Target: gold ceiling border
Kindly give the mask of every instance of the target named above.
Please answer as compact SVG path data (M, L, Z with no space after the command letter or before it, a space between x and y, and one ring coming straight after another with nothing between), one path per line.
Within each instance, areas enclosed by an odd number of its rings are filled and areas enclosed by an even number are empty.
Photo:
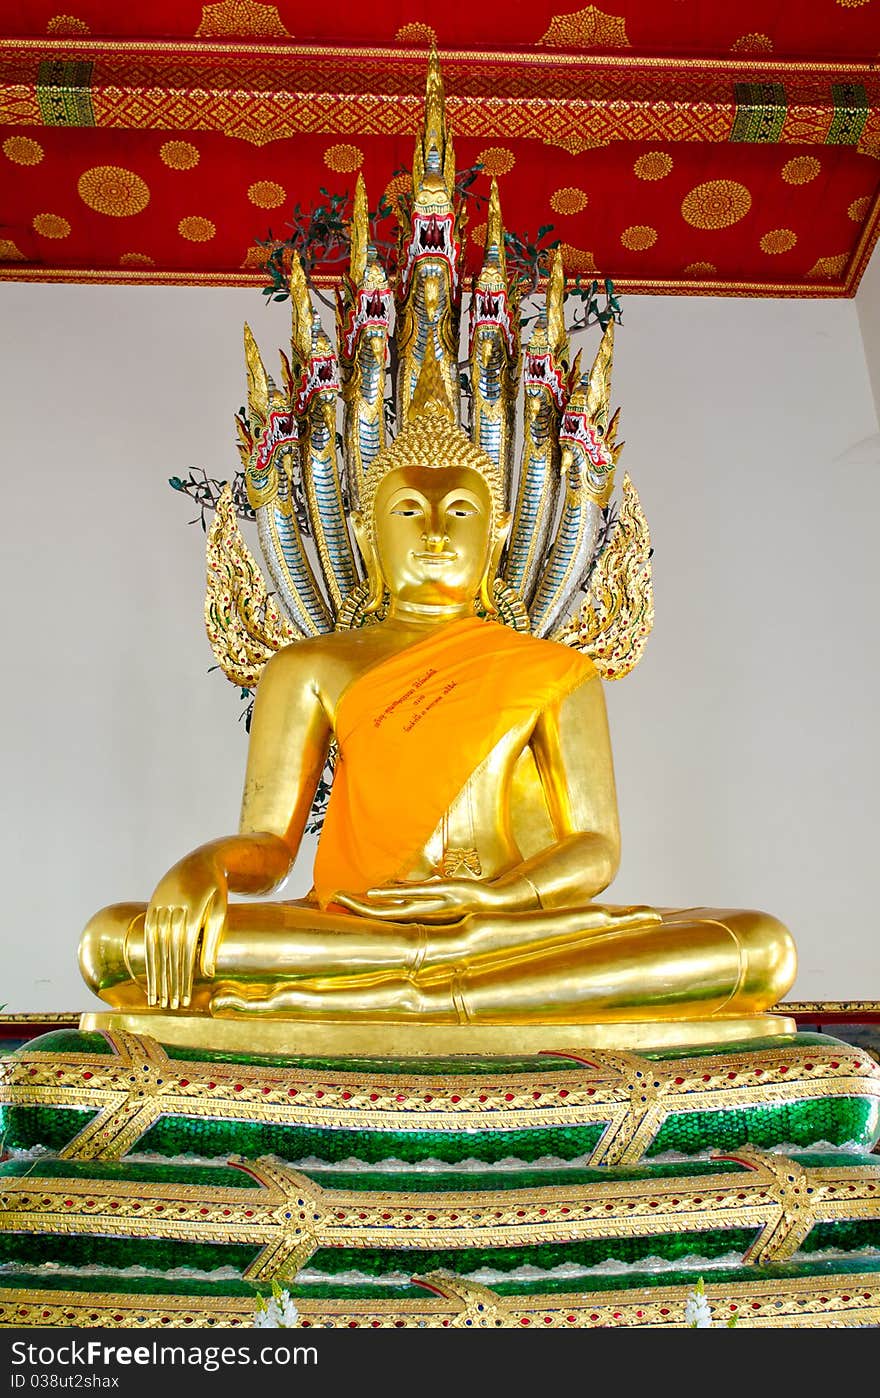
M768 80L771 74L839 75L844 82L847 74L877 79L877 61L786 60L775 58L726 56L719 58L678 55L590 54L552 50L456 49L443 47L437 50L442 65L479 62L545 69L552 66L569 67L579 71L592 68L626 69L641 68L669 75L679 70L756 75ZM417 62L429 47L306 45L294 43L250 44L245 42L180 40L134 40L52 36L48 37L5 37L4 46L6 56L77 57L93 54L217 57L224 59L269 57Z
M258 273L230 272L164 271L152 268L136 269L111 269L52 268L16 263L0 264L0 281L51 282L81 284L104 284L263 287L266 278ZM786 283L738 282L705 279L638 279L614 277L616 291L633 294L680 295L716 295L753 298L793 298L830 299L853 296L855 291L847 281ZM323 287L338 285L339 278L316 275L309 277L313 285ZM874 234L874 241L880 232L879 225Z

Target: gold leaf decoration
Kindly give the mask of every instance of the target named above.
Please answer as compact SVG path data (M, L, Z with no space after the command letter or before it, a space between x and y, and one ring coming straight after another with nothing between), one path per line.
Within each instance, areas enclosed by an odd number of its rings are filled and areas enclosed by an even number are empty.
M3 143L2 149L5 156L16 164L31 166L40 163L44 157L43 147L36 141L26 137L8 137Z
M131 266L135 267L140 266L146 267L155 265L154 260L150 255L140 252L133 251L123 253L119 259L120 266Z
M864 221L868 213L871 204L871 200L870 196L865 196L855 200L848 206L847 215L853 222L860 223Z
M13 241L8 239L0 239L0 263L4 262L23 261L27 260L25 256Z
M607 143L603 139L580 131L568 131L565 135L558 136L544 135L544 144L560 147L572 155L579 155L589 150L600 148Z
M77 188L80 197L87 206L96 211L112 217L127 217L143 212L150 200L150 190L145 181L133 171L123 167L113 166L95 166L83 172L78 181Z
M469 232L471 238L476 245L480 247L485 247L487 235L487 222L482 222L470 227Z
M763 33L750 32L741 36L731 45L730 52L734 55L753 56L758 57L772 53L773 45L771 38Z
M579 11L553 16L550 25L538 43L542 45L564 48L586 49L595 48L630 48L623 17L609 15L591 5Z
M769 231L760 238L760 249L767 254L779 254L789 251L794 248L797 242L797 234L791 229L783 228Z
M588 197L585 191L577 187L568 186L557 189L550 197L550 204L555 213L566 215L580 213L588 204Z
M684 269L684 275L698 278L707 277L713 277L717 275L717 268L715 264L707 261L698 261L687 265Z
M591 575L586 599L578 615L550 638L590 655L603 679L620 679L630 672L640 660L654 621L650 532L637 492L627 473L623 481L623 498L617 523L609 543L599 557Z
M32 225L35 231L41 236L52 239L62 239L68 237L71 231L71 226L67 219L62 216L49 213L43 213L35 216Z
M260 38L288 38L293 37L284 25L275 6L253 0L221 0L221 3L203 5L201 21L196 31L196 37L221 38L255 37Z
M178 231L181 236L189 241L196 242L203 242L208 241L216 235L216 226L211 220L200 216L189 216L179 220Z
M171 140L163 143L160 149L160 158L170 168L178 170L186 170L194 168L200 161L200 153L197 147L190 142L177 140Z
M673 167L672 157L666 152L649 152L635 159L633 171L640 180L655 181L666 177L671 171Z
M207 586L205 604L205 619L208 638L218 664L232 682L246 688L255 687L267 662L276 651L297 638L298 633L282 615L273 598L268 594L263 576L242 535L233 503L231 487L227 484L219 496L215 516L207 534Z
M598 270L593 254L589 251L583 250L563 241L559 248L566 276L587 275L596 274Z
M698 185L685 196L681 208L682 216L691 226L705 230L715 230L732 226L748 214L752 201L750 192L746 186L734 180L713 180Z
M91 32L88 23L78 17L62 14L50 18L47 23L46 31L48 35L67 36L87 35Z
M845 253L835 256L819 258L807 274L808 278L833 279L842 276L847 265L849 254Z
M496 177L507 174L514 168L516 161L515 155L509 148L496 146L483 149L477 156L477 163L483 166L483 174Z
M801 156L790 159L782 168L782 178L789 184L800 185L808 183L817 177L821 171L821 162L813 156Z
M656 229L648 225L635 225L627 228L620 234L620 241L623 247L629 250L640 251L649 249L656 243L658 235Z
M413 22L402 25L395 34L396 41L403 45L424 47L429 49L437 43L437 35L435 30L429 25L419 22Z
M339 143L326 148L324 155L324 164L334 172L351 173L362 167L364 156L360 147L347 143Z
M845 8L858 8L870 2L870 0L837 0L838 4Z
M274 181L263 180L252 183L248 189L248 200L258 208L273 209L279 207L285 202L287 195L283 186Z

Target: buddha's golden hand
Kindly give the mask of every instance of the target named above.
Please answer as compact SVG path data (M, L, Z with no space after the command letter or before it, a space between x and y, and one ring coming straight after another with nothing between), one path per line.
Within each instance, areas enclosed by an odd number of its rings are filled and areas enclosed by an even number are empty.
M521 911L534 906L533 891L521 880L507 879L494 882L467 878L430 879L424 882L388 885L371 889L361 895L338 893L333 900L357 914L385 920L442 924L455 922L471 914L483 912L499 913Z
M227 877L214 856L204 848L187 856L166 873L153 894L145 914L144 937L148 1004L173 1008L186 1008L190 1003L197 961L207 975L213 975L218 943L225 924L228 899Z

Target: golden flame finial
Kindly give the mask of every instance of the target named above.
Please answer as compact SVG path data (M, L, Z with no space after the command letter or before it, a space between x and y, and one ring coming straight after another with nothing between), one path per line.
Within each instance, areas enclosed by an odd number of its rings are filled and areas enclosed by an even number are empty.
M355 288L361 284L366 269L369 238L368 206L365 183L360 171L357 176L350 227L350 275Z
M607 425L610 402L611 380L613 361L614 331L614 322L613 317L607 325L589 375L586 406L588 415L604 429Z
M455 177L455 160L452 142L447 130L444 91L438 52L434 44L430 52L426 85L425 111L423 127L416 141L413 168L413 191L417 198L427 175L433 177L433 181L442 180L450 200L453 193Z
M548 346L555 359L562 361L567 360L568 340L565 329L564 309L565 276L561 253L558 248L552 251L546 295L546 318Z

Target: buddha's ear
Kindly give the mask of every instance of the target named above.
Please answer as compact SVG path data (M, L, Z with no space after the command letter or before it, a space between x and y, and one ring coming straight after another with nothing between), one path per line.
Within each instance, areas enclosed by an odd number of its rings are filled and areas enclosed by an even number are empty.
M493 533L488 572L490 579L494 579L498 571L502 552L507 541L511 528L513 516L510 512L499 515Z
M367 614L375 613L382 605L385 593L385 584L372 537L361 511L353 510L350 515L353 531L365 566L369 587L369 595L364 609Z
M497 613L493 590L494 583L498 573L501 555L511 528L512 514L507 513L499 516L494 529L486 571L481 581L480 590L480 598L485 611L491 615Z

